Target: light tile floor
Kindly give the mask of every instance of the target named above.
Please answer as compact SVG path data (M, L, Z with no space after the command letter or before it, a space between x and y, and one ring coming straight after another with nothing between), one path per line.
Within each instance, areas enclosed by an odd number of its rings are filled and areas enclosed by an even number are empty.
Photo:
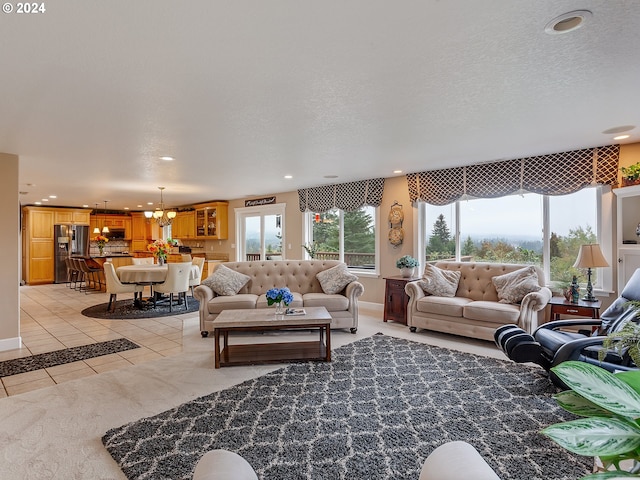
M0 361L7 360L124 337L138 344L140 348L25 373L0 378L0 398L18 394L72 380L177 354L183 352L183 320L197 318L197 312L153 319L123 320L104 320L85 317L80 312L85 308L108 301L108 295L104 292L87 294L70 289L64 284L20 287L21 312L20 329L23 348L0 352ZM132 298L131 295L120 295L118 299Z
M0 398L11 396L61 383L188 352L202 350L204 341L198 333L194 335L193 326L199 317L197 312L153 319L121 320L104 320L85 317L80 312L85 308L108 301L108 294L100 292L87 294L70 289L64 283L38 286L20 286L21 311L20 332L22 339L22 348L0 353L0 361L7 360L124 337L138 344L141 348L126 351L21 374L1 378ZM506 358L492 343L443 334L421 331L410 335L406 326L392 322L382 323L382 310L368 309L363 306L360 312L361 330L373 328L384 333L412 338L418 341L497 358ZM185 333L184 324L190 324L190 333ZM119 299L132 298L131 295L120 295Z

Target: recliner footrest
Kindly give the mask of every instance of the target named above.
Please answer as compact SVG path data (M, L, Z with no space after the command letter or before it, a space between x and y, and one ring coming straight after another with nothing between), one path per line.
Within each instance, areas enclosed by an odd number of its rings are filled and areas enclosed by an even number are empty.
M506 325L496 330L495 337L497 346L506 354L508 358L518 363L524 363L531 362L538 363L541 358L542 349L540 345L534 338L534 337L521 328L514 325Z

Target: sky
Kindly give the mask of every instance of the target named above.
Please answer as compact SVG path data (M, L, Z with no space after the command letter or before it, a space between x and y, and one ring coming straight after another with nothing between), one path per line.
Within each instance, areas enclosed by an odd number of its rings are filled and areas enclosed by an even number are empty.
M514 234L542 238L542 196L533 194L502 197L498 199L484 199L464 200L460 202L461 228L461 237L465 239L468 234L473 237L482 236L500 237ZM597 232L597 204L596 199L597 189L587 188L573 194L550 197L550 221L551 231L563 236L567 235L570 229L591 225L593 231ZM440 213L444 214L449 228L453 230L453 217L455 210L455 204L440 207L427 205L427 216L428 232L430 232L434 221Z

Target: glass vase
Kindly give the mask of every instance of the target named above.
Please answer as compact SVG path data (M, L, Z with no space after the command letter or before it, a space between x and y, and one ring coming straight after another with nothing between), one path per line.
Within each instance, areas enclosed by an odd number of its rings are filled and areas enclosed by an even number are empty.
M102 256L104 252L104 247L102 246L97 247L99 248L99 252L100 256Z
M282 302L276 302L275 305L275 315L284 315L284 307Z
M165 261L164 257L160 256L158 256L158 265L164 265Z

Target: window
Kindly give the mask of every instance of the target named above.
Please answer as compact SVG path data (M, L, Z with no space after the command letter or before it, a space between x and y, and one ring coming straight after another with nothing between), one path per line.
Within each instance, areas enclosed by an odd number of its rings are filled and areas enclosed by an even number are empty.
M307 244L314 246L316 259L342 260L350 268L365 271L377 271L378 260L378 242L377 221L378 209L374 207L366 206L352 212L346 212L336 209L321 213L306 212L306 234Z
M545 196L529 193L490 199L462 200L446 206L433 206L425 203L421 218L425 224L419 228L423 237L419 243L424 251L423 261L432 261L449 258L465 261L476 261L527 264L535 264L543 269L548 280L555 282L570 282L573 275L577 275L581 282L586 281L584 272L572 268L582 244L610 242L608 238L601 239L601 203L602 187L589 187L572 194L557 196ZM595 268L592 280L596 288L604 288ZM608 251L610 247L603 245L603 250Z

